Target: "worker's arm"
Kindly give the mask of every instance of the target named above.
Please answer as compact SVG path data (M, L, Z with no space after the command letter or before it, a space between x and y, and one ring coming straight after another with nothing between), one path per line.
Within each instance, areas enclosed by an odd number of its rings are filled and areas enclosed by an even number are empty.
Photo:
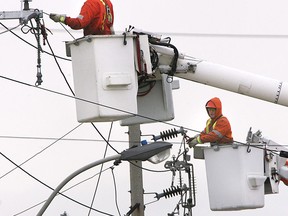
M97 9L95 6L88 2L85 2L81 9L79 16L76 18L66 17L65 22L65 24L76 30L85 28L88 24L89 25L97 13L96 14Z
M220 143L228 143L233 141L232 134L230 134L231 132L231 127L229 122L227 118L225 117L223 117L218 120L213 130L208 133L201 132L199 137L198 138L198 142L200 143L204 143L208 142L213 143L217 142Z

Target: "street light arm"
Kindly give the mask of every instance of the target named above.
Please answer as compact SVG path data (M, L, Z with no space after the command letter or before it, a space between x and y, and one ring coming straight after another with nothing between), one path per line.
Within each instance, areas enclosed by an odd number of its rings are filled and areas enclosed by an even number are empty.
M66 184L75 177L85 171L98 165L114 160L120 159L121 155L122 154L118 154L116 155L115 155L98 160L83 167L79 169L70 175L60 183L47 200L38 213L37 216L42 216L52 201L55 197Z
M85 171L98 165L114 160L126 160L124 161L139 160L144 161L159 153L172 147L172 143L162 142L155 142L152 144L131 148L119 154L108 157L98 160L83 167L79 169L70 175L59 184L59 185L53 192L42 207L36 216L42 216L54 198L67 183L75 177Z

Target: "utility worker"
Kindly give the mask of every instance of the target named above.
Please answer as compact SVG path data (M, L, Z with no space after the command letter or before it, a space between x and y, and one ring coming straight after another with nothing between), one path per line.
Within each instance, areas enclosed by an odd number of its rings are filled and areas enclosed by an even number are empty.
M110 0L86 0L81 9L79 16L76 18L72 18L67 16L63 14L50 14L50 18L54 21L63 23L69 26L75 30L84 29L84 36L89 35L99 35L114 34L113 26L114 18L113 6Z
M216 97L214 97L207 102L205 106L208 114L210 118L207 120L205 129L199 134L193 137L188 139L187 142L190 148L194 147L195 146L200 143L204 143L208 142L213 143L232 143L233 141L232 133L230 124L228 120L225 116L222 115L222 105L220 99Z

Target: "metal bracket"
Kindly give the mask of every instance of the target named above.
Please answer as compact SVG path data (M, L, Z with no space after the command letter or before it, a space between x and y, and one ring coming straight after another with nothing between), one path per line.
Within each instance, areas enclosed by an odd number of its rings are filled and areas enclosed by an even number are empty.
M27 24L29 20L30 20L37 17L39 18L43 18L43 11L35 9L28 9L30 10L14 11L4 11L0 12L0 20L13 19L19 19L20 23L23 24Z
M129 216L130 215L138 208L139 208L140 204L141 203L137 203L132 207L131 208L127 213L125 216Z

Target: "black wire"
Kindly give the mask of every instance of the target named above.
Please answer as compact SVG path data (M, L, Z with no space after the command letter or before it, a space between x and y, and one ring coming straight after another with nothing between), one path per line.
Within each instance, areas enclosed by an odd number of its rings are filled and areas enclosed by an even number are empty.
M177 127L181 127L178 125L167 122L159 120L149 117L138 114L137 114L123 110L113 107L102 104L88 100L73 96L65 94L65 93L58 92L54 90L52 90L45 88L41 87L37 87L33 85L26 83L22 81L16 80L12 78L7 77L2 75L0 75L0 78L7 80L30 87L36 88L40 90L46 91L51 93L63 96L74 99L100 106L118 111L131 115L140 117L155 121L155 122L162 123L167 125ZM185 129L199 133L200 131L187 128L183 128ZM108 141L102 136L101 136L106 142ZM118 153L112 146L109 146L113 149ZM94 126L95 128L95 125Z
M0 35L5 33L10 32L15 29L19 27L20 25L21 27L21 23L16 26L11 28L6 28L6 30L2 32L0 32ZM1 21L0 23L2 25L3 25Z
M167 124L167 125L179 127L179 126L174 124L168 123L164 121L162 121L148 117L142 116L138 114L136 114L129 112L126 111L126 113L131 115L140 117L144 118L161 123ZM16 34L14 32L10 31L11 33L23 41L36 49L38 49L37 47L30 43L26 41ZM45 51L43 51L43 52L52 56L55 58L58 58L71 61L71 59L67 59L54 55L54 53L52 54ZM125 112L125 111L110 107L103 105L102 106L113 109L114 109L118 111ZM4 28L8 29L5 25L0 22L0 23ZM24 84L30 86L32 85L25 83L17 81L22 84ZM65 81L66 80L65 76L63 72L61 72L64 77ZM13 79L7 78L8 80L13 81ZM72 91L71 87L69 87L71 91L71 92L75 93ZM94 104L99 105L101 106L102 105L95 103L95 101ZM184 128L190 130L192 129ZM200 131L196 131L194 132L198 132ZM3 76L0 77L4 78ZM58 67L60 67L59 64ZM67 82L66 82L67 84L69 83ZM88 102L87 99L86 102ZM16 79L15 81L17 82ZM73 98L76 99L78 98ZM92 103L93 103L93 102L89 102ZM41 87L40 89L42 89ZM64 95L63 93L62 95ZM67 94L66 96L68 96Z
M173 49L174 50L174 54L173 58L171 62L171 72L170 70L168 76L173 76L176 71L177 63L179 55L178 49L173 45L169 43L165 43L159 42L155 40L152 38L150 38L149 41L152 44L161 46L165 46Z
M26 136L28 137L20 136L10 136L0 135L0 139L21 139L26 140L24 139L39 140L58 140L58 138L50 137L36 137ZM105 142L104 140L96 139L77 138L76 138L63 138L60 140L65 141L71 141L80 142L78 141L85 142ZM123 143L127 143L127 141L125 140L111 140L108 142ZM179 144L176 142L174 142L174 144Z
M129 112L115 108L105 105L101 104L91 101L79 98L59 92L52 90L40 87L37 87L33 85L17 80L0 75L0 79L1 78L8 80L12 82L16 82L16 83L24 85L30 87L37 88L37 89L45 91L63 96L64 96L75 99L90 103L108 108L117 110L123 112L131 114L133 113ZM114 147L109 144L109 143L105 138L100 132L96 126L92 123L91 123L93 126L97 131L103 140L117 153L119 153ZM181 127L178 125L172 124L167 122L154 119L154 121L172 126ZM143 118L153 119L152 118L137 114L132 114ZM183 128L185 129L199 133L200 131L192 129L187 128ZM247 145L247 144L241 142L235 141L233 141L240 144Z
M69 89L74 96L75 94L73 91L73 90L66 77L62 70L62 68L61 68L59 63L50 44L48 38L46 40L51 52L54 59L58 67L58 68L60 71L66 83L69 88Z
M0 21L0 23L5 29L9 30L10 34L11 33L18 38L30 46L36 49L38 49L38 47L32 44L21 37L12 31L2 23ZM73 61L70 59L58 56L54 56L57 58L67 61ZM47 54L51 56L52 56L54 55L50 53L44 50L43 49L43 53Z
M135 116L138 116L144 118L161 123L163 123L171 126L178 127L180 126L173 124L163 121L162 121L148 117L142 116L141 115L128 112L125 113ZM38 49L37 47L30 43L25 40L16 34L12 31L10 31L11 33L23 41L36 49ZM45 53L58 58L65 60L71 61L71 59L68 59L54 55L45 51L42 51ZM22 84L27 85L31 87L31 85L29 84L14 80L15 81ZM0 22L0 23L4 28L8 29L5 25ZM115 109L119 111L125 112L125 111L114 108ZM7 78L8 80L13 81L13 79ZM195 132L199 132L200 131L191 130ZM94 104L99 105L101 104L94 103ZM185 129L190 130L189 128L185 128ZM112 107L107 107L106 105L107 108L111 108ZM0 77L4 78L3 76ZM66 95L66 96L70 97L67 95ZM104 105L101 106L103 106L105 107ZM42 89L41 87L40 89ZM64 95L63 93L62 95ZM76 99L75 97L74 99ZM87 100L86 102L88 102Z
M0 79L1 78L14 82L15 82L19 84L26 85L26 86L36 88L45 91L63 96L64 96L75 99L101 106L108 107L106 108L114 109L119 111L128 113L132 114L133 113L129 112L115 108L101 104L87 100L79 98L59 92L52 90L40 87L37 87L33 85L17 80L0 75ZM105 138L100 132L96 126L92 123L92 124L97 131L100 135L103 140L117 153L119 153L114 147L109 144L109 143ZM178 125L172 124L167 122L154 119L154 121L172 126L181 127ZM187 128L183 128L185 129L199 133L200 131L192 129ZM145 118L151 119L150 117L146 117L141 115L135 114L133 115L138 116ZM243 144L244 145L249 145L241 142L239 142L234 140L235 143ZM256 147L252 145L251 147ZM272 149L271 151L273 151Z
M98 175L100 174L98 173L81 181L77 183L62 191L60 192L63 193L64 193L72 189L77 186L78 186L83 183L93 178ZM42 201L22 211L12 216L17 216L30 210L46 202L46 200L45 200L43 201ZM107 168L106 169L101 172L104 172L106 171L111 168L109 167Z
M25 164L29 161L36 157L36 156L40 154L62 139L62 138L66 136L75 130L82 125L82 123L78 125L58 139L49 145L29 158L27 159L23 162L3 175L1 177L0 175L0 180L15 170L19 167Z
M96 194L99 186L101 175L102 177L102 172L101 172L103 168L104 164L102 162L100 170L100 174L97 181L95 189L93 195L92 200L90 206L91 208L93 205L95 200ZM113 120L111 123L109 132L107 141L109 142L113 126ZM105 149L103 158L105 158L107 154L108 146L108 144L107 144ZM89 209L88 216L90 215L91 211L91 209Z
M64 78L66 83L70 89L73 95L75 95L65 76L64 73L63 73L61 68L53 51L48 41L49 40L47 40L49 47L52 53L52 57L53 56L58 67ZM174 67L173 67L175 64L175 60L173 61L172 70L172 74L174 71ZM92 204L91 203L90 211L89 210L89 215L92 208ZM107 144L106 148L107 147L109 143L108 144L108 140L107 142L106 140ZM26 161L27 162L29 160L33 159L31 158ZM97 189L98 185L99 181L98 180L97 187L96 187ZM179 53L175 53L175 57L177 54ZM120 214L119 210L118 208L119 216ZM23 165L22 163L19 167L19 169L21 165ZM96 189L95 193L98 190ZM94 127L96 126L92 123L94 126ZM4 176L0 177L0 180L2 177ZM176 59L179 59L177 58L179 57L175 58ZM95 195L97 193L93 194ZM97 131L99 132L98 129ZM100 180L100 175L99 178ZM177 49L176 50L177 52ZM106 149L107 151L107 148ZM106 152L105 153L106 155ZM94 198L93 199L94 201Z
M55 60L59 70L60 70L60 71L62 75L65 80L65 81L69 88L73 96L74 96L76 99L75 94L68 81L66 78L66 77L61 68L56 58L55 57L53 50L49 43L48 39L47 38L47 42L52 53L54 57L54 61ZM111 146L109 142L108 142L97 128L93 122L91 122L91 124L98 133L107 144L108 145L109 145L111 149L112 149L116 152L119 153L116 149L112 147L112 144Z
M111 171L113 179L115 194L115 202L116 206L119 216L121 216L121 215L118 204L118 198L116 197L118 197L116 181L114 172L113 168L114 170L114 167L111 167Z
M69 88L72 94L75 96L75 95L72 89L65 76L57 60L57 58L56 58L54 53L47 38L46 39L46 40L51 51L55 61L59 69L65 80L65 81ZM104 138L103 136L93 123L91 123L93 126L102 137ZM108 144L113 150L117 152L117 150L112 147L108 142L106 142L108 147ZM92 207L90 205L90 209L89 212L91 212ZM37 47L38 53L39 51L39 47ZM32 30L34 30L33 25L32 27ZM34 35L36 36L35 31L34 31ZM31 24L32 25L32 21Z
M31 174L25 170L17 164L4 154L1 151L0 154L1 155L10 162L14 165L18 167L19 169L32 178L38 182L51 190L55 191L54 190L54 188L53 188L48 185ZM59 192L59 194L68 199L78 204L87 208L91 208L90 207L70 197L66 195L61 192ZM102 211L98 210L94 208L92 209L95 211L106 215L113 216L113 215L106 213Z

